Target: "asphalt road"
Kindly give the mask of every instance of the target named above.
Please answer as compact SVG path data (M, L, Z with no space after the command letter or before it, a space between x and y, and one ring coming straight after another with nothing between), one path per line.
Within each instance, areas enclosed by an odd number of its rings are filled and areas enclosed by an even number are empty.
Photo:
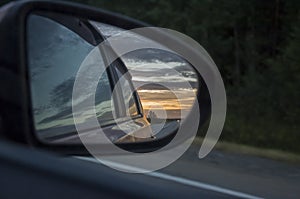
M230 153L217 150L213 150L208 156L203 159L199 159L197 155L200 146L196 146L192 145L188 151L183 156L167 167L157 171L144 174L126 174L121 172L120 175L137 175L134 177L139 178L143 175L150 176L157 179L156 183L175 183L195 189L199 194L199 198L233 198L256 199L264 198L285 199L291 198L300 199L300 165L294 165L259 157L235 153ZM86 158L89 160L99 163L96 159ZM126 165L118 165L121 167L126 167ZM166 190L166 193L171 190Z
M182 157L172 164L158 172L190 180L193 182L198 182L204 184L212 185L216 187L252 195L253 196L265 198L286 198L300 198L300 166L285 163L264 158L256 157L248 155L236 154L228 153L216 150L212 151L208 156L203 159L198 159L197 154L200 147L192 146Z

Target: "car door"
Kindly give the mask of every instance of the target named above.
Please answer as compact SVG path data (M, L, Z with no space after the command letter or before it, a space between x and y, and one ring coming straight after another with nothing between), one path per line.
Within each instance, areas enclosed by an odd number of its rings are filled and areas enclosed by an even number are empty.
M137 133L148 134L150 130L142 130L149 126L149 124L143 115L142 108L137 95L133 89L130 77L125 75L126 68L123 62L119 59L113 62L110 66L106 68L107 59L109 59L109 54L96 47L99 42L103 41L103 37L90 25L88 21L78 21L78 28L73 21L64 17L63 20L49 16L45 17L37 14L30 16L28 23L28 47L30 48L28 57L29 69L29 77L32 81L30 86L32 97L31 97L34 113L34 125L40 140L52 142L64 142L77 143L79 139L75 128L72 111L72 104L79 104L93 96L88 93L84 93L89 85L81 85L82 95L78 99L72 100L72 94L75 78L82 62L86 59L88 55L94 52L93 59L89 69L84 71L86 76L94 76L92 67L100 67L105 70L99 80L95 95L95 109L98 121L107 137L113 142L128 141L135 141L136 137L127 135ZM91 126L85 132L83 136L89 136L92 143L93 139L93 135L88 132L95 127ZM82 116L82 122L89 120L92 115L86 114ZM119 87L115 86L118 81L122 81ZM88 32L94 33L89 35Z

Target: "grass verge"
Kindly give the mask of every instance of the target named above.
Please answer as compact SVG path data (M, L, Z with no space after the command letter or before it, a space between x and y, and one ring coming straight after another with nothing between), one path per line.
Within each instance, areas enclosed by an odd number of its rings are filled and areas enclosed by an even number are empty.
M292 153L274 149L268 149L255 147L241 144L232 143L224 141L218 141L215 147L215 149L232 153L241 154L243 154L255 156L266 158L279 161L282 161L295 164L300 165L300 155ZM203 140L204 139L200 137L196 137L194 141L194 143L201 144Z

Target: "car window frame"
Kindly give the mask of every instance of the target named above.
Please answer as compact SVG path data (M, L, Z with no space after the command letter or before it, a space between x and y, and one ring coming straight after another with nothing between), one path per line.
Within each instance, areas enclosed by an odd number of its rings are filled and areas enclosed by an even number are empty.
M130 74L127 69L126 65L124 63L121 59L122 58L118 58L118 60L117 58L113 64L112 70L113 76L113 77L117 83L121 77L121 76L118 75L117 70L118 69L122 74L122 75L126 74L127 77L124 78L128 81L130 89L131 90L134 102L135 105L137 110L137 114L133 116L127 116L126 113L126 109L127 109L124 102L124 98L123 93L121 89L123 89L123 87L115 88L118 89L118 92L116 92L119 98L121 98L121 106L123 110L122 112L123 114L120 118L126 119L129 120L130 118L134 119L143 117L143 111L141 102L136 90L135 90Z
M113 85L117 85L118 82L120 78L118 74L117 73L116 68L118 68L120 72L124 75L126 72L126 75L130 77L128 81L130 88L133 93L132 93L135 105L136 105L137 110L137 114L134 116L126 116L126 109L124 101L124 97L121 88L116 88L119 92L115 92L117 96L116 97L117 101L118 99L120 104L119 104L122 116L119 117L118 120L127 121L131 119L135 119L144 117L143 107L141 101L135 88L132 81L130 73L129 73L126 65L122 60L122 58L116 55L117 56L112 56L108 54L106 54L106 58L111 62L111 67L109 67L111 70ZM89 20L89 22L101 35L104 40L105 40L109 37L107 37L103 34L101 32L98 27L97 28L93 22L94 21ZM111 47L110 49L110 53L116 53ZM117 59L113 60L112 59L111 57L118 57ZM103 45L109 45L109 42L107 42ZM105 52L102 48L102 50L105 55Z

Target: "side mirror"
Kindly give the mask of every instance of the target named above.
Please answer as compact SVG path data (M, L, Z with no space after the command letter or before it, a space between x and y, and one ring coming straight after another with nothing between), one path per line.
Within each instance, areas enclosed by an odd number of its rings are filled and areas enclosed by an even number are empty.
M161 148L171 142L181 125L188 121L192 121L196 128L202 126L210 114L210 102L207 89L201 77L185 59L174 53L160 49L151 49L151 42L169 48L153 38L148 38L137 33L128 33L125 37L134 42L144 42L144 48L131 51L119 57L117 51L112 44L114 36L127 30L150 26L144 23L111 12L71 3L41 1L28 1L11 3L0 19L0 34L2 71L1 76L7 87L1 93L1 106L5 107L1 113L4 135L9 139L33 146L69 154L88 154L82 143L101 146L101 150L111 153L106 146L107 140L124 150L136 152L150 152ZM171 41L181 43L176 38L163 32L153 30L156 34L167 38ZM201 108L201 119L196 119L190 114L196 106ZM185 141L191 136L187 133L175 145ZM103 140L99 139L99 134L104 135ZM9 46L6 50L2 46Z

